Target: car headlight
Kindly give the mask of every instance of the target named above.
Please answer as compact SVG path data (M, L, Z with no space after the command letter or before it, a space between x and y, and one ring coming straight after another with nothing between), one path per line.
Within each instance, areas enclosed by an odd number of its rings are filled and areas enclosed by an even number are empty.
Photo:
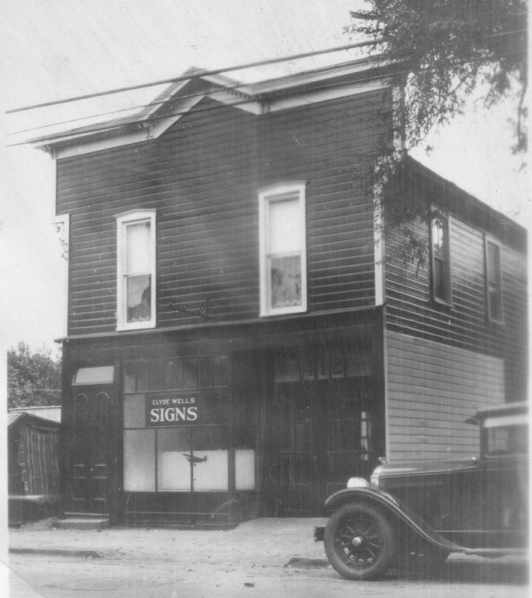
M364 488L369 487L369 483L366 479L359 477L352 477L348 479L347 484L347 488Z
M381 466L377 466L373 471L370 478L370 482L371 486L376 487L380 486L379 485L379 479L381 471Z

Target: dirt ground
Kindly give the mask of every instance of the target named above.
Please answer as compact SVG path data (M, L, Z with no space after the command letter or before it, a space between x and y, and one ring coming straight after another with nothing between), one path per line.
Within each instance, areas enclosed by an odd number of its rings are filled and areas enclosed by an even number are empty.
M499 598L528 596L528 571L526 561L511 559L486 560L470 557L451 557L443 569L429 574L391 572L384 580L376 582L350 582L342 579L326 564L322 543L314 543L312 536L313 527L322 519L283 519L263 518L244 523L232 530L197 530L114 528L97 531L56 530L50 527L48 522L13 530L10 536L10 585L12 598L128 597L165 598L195 598L203 596L269 598L280 596L313 598L345 596L346 592L377 598L392 596L420 598L426 596L462 598L490 597Z

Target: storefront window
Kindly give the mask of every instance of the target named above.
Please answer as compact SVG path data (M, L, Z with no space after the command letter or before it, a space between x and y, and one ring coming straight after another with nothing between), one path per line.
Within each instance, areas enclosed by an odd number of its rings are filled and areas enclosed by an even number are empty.
M235 452L235 486L237 491L253 490L255 487L255 451L250 449L237 449Z
M157 465L158 491L190 492L192 488L190 463L186 457L190 452L190 441L187 431L182 429L161 429L157 431Z
M128 364L124 370L123 422L124 426L124 489L128 492L227 492L233 487L237 490L253 490L255 486L255 450L242 445L240 435L230 434L233 409L229 387L228 359L223 357L198 357L192 356L153 363L143 361ZM230 479L230 469L234 469L234 480ZM145 390L146 380L149 380L150 390ZM229 465L234 457L234 467ZM158 380L153 379L158 372ZM232 451L231 446L239 447Z
M155 430L124 430L124 487L125 491L136 492L151 492L155 491L155 473L154 469L155 457Z

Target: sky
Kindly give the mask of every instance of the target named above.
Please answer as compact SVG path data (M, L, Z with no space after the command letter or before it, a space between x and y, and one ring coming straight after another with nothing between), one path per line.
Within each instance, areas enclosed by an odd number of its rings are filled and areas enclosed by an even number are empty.
M5 115L5 109L176 76L192 65L210 69L345 44L351 41L343 30L349 23L349 11L361 5L358 0L26 0L3 0L0 10L0 78L2 82L0 129L0 308L0 346L11 347L23 340L35 348L55 346L53 340L65 334L65 266L53 225L52 162L48 155L32 148L8 145L20 138L14 131L142 103L157 94L158 89L69 104L18 115ZM511 154L512 133L507 106L487 112L473 102L464 116L457 118L452 125L435 133L428 142L435 148L428 156L420 149L413 156L445 177L525 225L528 221L528 176L520 167L522 161ZM328 61L345 61L358 56L353 52L343 52L318 59L290 62L275 67L228 73L233 77L251 80L308 69ZM51 132L49 127L33 133Z

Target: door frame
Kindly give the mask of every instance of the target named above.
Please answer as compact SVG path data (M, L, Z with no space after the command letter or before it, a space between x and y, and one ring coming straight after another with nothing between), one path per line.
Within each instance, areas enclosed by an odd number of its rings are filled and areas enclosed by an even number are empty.
M120 473L119 469L121 458L121 403L119 391L119 368L114 364L112 371L112 381L85 381L76 385L76 375L81 368L74 368L72 377L70 381L68 395L64 405L63 422L63 452L62 465L65 482L63 487L64 514L75 513L82 514L88 517L92 516L109 517L113 523L118 518L118 494L120 487ZM72 483L74 476L72 453L74 447L75 421L75 396L81 392L88 396L90 410L90 396L96 397L100 392L105 392L109 397L107 416L106 433L109 439L105 451L105 457L107 474L104 509L101 511L93 509L89 504L86 509L74 510L72 497L73 491Z

